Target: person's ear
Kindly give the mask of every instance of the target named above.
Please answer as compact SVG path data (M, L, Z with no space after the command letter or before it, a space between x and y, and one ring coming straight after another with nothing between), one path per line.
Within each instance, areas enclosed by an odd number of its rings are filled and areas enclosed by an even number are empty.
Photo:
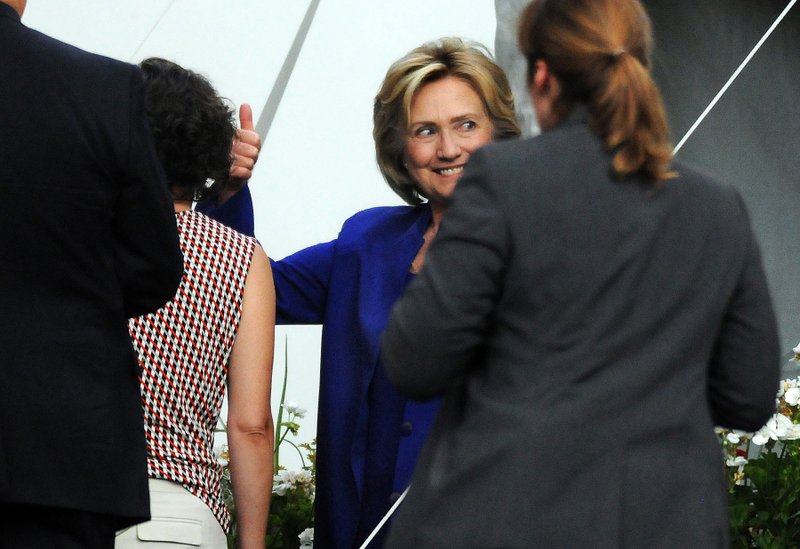
M554 127L559 121L555 107L556 103L561 92L560 82L544 60L537 60L535 65L534 70L529 87L529 92L539 126L543 130Z
M531 91L541 95L547 92L551 85L552 75L547 64L544 60L539 59L535 63L534 73L531 82Z

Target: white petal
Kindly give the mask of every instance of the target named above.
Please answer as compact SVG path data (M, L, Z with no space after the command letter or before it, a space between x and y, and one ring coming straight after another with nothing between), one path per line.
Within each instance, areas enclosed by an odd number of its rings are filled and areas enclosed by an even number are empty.
M762 446L770 439L769 433L763 430L760 430L753 436L752 441L755 445Z
M737 467L746 465L749 461L747 459L741 456L737 456L733 458L728 458L726 461L726 465L730 467Z

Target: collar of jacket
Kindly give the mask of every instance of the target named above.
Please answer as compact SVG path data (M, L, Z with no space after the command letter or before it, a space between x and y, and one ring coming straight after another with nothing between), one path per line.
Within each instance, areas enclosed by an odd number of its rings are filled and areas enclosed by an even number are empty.
M21 21L19 13L13 8L9 5L1 1L0 2L0 17L6 17L11 18L17 21Z
M557 126L564 126L580 124L584 124L588 122L589 118L589 108L587 104L582 102L576 102L559 125Z

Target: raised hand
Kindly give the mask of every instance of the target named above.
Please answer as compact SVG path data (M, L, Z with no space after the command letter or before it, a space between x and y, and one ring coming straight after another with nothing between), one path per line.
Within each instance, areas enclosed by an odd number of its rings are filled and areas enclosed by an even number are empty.
M230 172L231 178L242 180L242 184L252 176L252 171L258 158L261 146L261 138L254 128L252 110L250 104L244 103L240 107L239 113L240 125L232 147L233 161Z

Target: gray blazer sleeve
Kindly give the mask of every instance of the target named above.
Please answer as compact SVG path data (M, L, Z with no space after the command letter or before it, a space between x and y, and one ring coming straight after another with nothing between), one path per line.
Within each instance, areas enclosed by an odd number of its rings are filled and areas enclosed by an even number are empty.
M778 388L773 381L779 377L780 361L780 348L777 336L777 327L757 242L751 230L747 211L740 196L735 193L741 213L743 233L737 237L744 239L747 252L738 281L719 331L709 370L708 397L715 425L750 431L758 430L775 411L775 396Z
M502 286L504 267L510 248L509 233L480 152L471 157L468 169L458 185L437 236L427 255L423 269L394 308L382 341L382 357L390 379L401 392L416 398L427 398L443 393L454 380L462 376L478 355L490 326L490 320Z

